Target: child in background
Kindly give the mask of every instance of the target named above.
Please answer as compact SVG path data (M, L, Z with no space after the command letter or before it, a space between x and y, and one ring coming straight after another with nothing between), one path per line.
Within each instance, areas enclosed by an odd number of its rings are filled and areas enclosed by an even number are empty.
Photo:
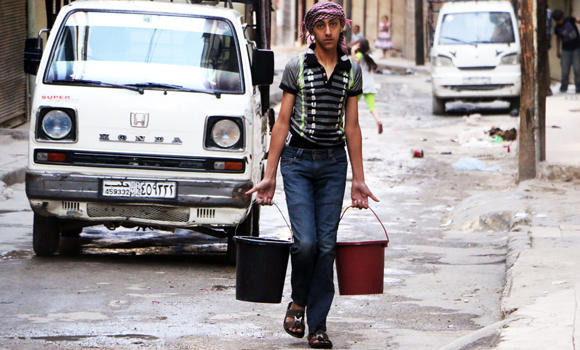
M352 55L354 60L360 64L362 72L363 84L363 96L370 112L374 118L375 118L379 134L383 133L383 126L375 105L375 96L377 91L375 87L374 77L374 73L377 69L377 65L369 54L370 48L368 40L362 39L352 47ZM360 101L361 95L360 94L359 99Z

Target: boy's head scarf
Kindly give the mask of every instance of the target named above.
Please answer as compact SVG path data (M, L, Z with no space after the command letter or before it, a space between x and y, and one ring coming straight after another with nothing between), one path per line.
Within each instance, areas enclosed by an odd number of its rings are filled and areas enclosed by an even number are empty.
M314 33L314 25L321 20L338 18L342 27L351 22L345 18L345 14L343 9L339 4L328 1L323 1L315 4L309 9L304 18L302 29L302 34L305 38L308 32L312 34ZM347 53L347 46L341 31L339 39L338 45L343 52Z

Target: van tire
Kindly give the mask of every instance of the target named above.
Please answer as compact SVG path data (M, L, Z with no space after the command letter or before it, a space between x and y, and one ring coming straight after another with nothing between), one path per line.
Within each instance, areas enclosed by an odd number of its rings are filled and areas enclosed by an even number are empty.
M517 97L509 100L509 108L510 112L514 110L514 109L518 109L519 111L520 105L520 99L521 98Z
M445 101L433 95L432 98L432 113L435 115L441 115L445 114Z
M70 230L63 230L61 233L59 251L59 255L70 256L76 256L80 254L82 245L81 246L80 234L82 231L82 229L72 229Z
M58 220L53 217L45 217L35 213L33 221L33 249L36 255L40 257L47 256L52 256L57 251L59 247L60 233Z
M255 228L259 219L259 205L254 204L250 212L247 216L238 226L233 228L228 235L227 246L227 252L226 254L228 263L232 265L236 264L237 251L234 236L252 236L257 237L259 234L259 228Z

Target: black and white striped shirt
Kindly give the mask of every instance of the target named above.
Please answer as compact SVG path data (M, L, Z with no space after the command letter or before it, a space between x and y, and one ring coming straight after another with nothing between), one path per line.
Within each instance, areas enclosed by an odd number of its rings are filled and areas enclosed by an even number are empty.
M304 54L292 59L286 66L280 86L283 91L294 94L296 96L291 117L289 139L287 143L291 146L302 148L326 148L343 146L345 142L344 123L345 110L348 97L362 94L362 75L360 67L356 62L352 62L347 55L340 52L339 59L330 78L327 78L324 68L318 61L314 53L314 43Z

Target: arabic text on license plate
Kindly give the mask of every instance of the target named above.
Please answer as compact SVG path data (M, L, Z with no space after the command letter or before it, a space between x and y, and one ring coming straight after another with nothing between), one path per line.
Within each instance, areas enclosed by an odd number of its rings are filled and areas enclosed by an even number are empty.
M114 197L148 198L176 198L176 183L174 182L151 181L131 180L103 180L101 190L103 196Z
M465 77L462 81L466 84L480 85L489 84L491 83L491 78L489 77Z

